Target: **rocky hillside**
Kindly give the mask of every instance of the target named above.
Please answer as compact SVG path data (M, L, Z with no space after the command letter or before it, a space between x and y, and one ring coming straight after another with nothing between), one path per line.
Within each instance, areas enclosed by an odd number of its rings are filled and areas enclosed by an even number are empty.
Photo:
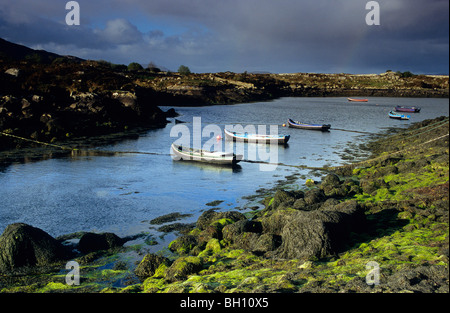
M363 96L367 97L374 96L403 97L448 97L449 93L449 77L441 75L415 75L409 72L403 73L389 71L379 74L362 74L358 75L346 74L282 74L278 75L279 79L288 83L293 96Z
M166 124L166 114L158 108L157 93L152 89L140 87L134 83L135 77L131 77L124 71L115 71L111 64L105 62L85 61L73 58L41 54L30 54L40 56L38 61L26 56L20 60L0 55L0 129L2 133L47 142L59 141L81 136L93 136L126 130L136 127L160 127ZM4 135L0 137L0 150L25 144L21 141Z
M225 104L250 101L267 100L280 97L302 97L341 96L345 97L362 96L366 97L375 96L404 97L449 97L449 77L438 75L417 75L401 73L395 73L390 71L385 73L361 75L343 74L319 74L305 73L283 74L256 74L227 72L223 73L193 74L186 76L182 76L175 74L167 74L137 81L140 86L153 89L167 96L164 100L169 101L171 105L202 105Z

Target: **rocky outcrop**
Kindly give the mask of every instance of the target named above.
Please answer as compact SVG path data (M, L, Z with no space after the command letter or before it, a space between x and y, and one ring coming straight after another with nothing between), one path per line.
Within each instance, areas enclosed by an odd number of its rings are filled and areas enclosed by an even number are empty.
M16 223L7 226L0 238L0 272L9 273L22 268L38 266L46 266L64 259L68 256L67 252L59 242L43 230L21 223Z
M168 268L171 264L170 260L167 258L153 254L147 254L135 270L135 274L142 280L149 277L154 276L159 267L164 268Z
M351 232L355 232L360 231L365 221L363 210L355 201L348 201L322 210L308 211L300 211L291 217L283 228L281 233L282 241L280 248L276 251L276 255L282 258L293 259L322 258L331 255L335 255L343 250Z
M212 209L206 211L198 218L196 226L201 230L205 230L214 222L221 219L229 219L235 222L237 221L246 219L244 215L238 211L216 212L216 210Z
M80 239L78 246L78 249L83 253L87 253L102 250L107 250L123 246L124 240L113 233L102 233L98 234L94 233L85 233Z
M236 249L243 249L258 255L286 259L298 259L321 258L339 253L345 248L351 233L358 233L364 229L365 221L364 209L355 201L347 201L341 202L336 199L351 195L358 185L355 181L343 181L335 174L326 175L321 184L316 187L306 191L292 191L278 190L273 198L266 200L266 208L257 214L253 219L249 220L241 213L236 211L218 212L213 209L204 212L197 220L197 228L188 235L181 236L172 242L168 247L173 251L183 255L189 254L196 255L206 249L215 240Z
M44 94L34 94L23 96L6 95L0 98L0 127L3 132L26 138L47 142L81 136L92 136L121 131L135 127L159 127L167 124L165 113L149 101L150 96L144 91L133 93L126 93L119 95L115 93L72 93L72 95L62 89L56 89L52 92ZM2 148L12 146L16 143L23 143L1 136Z
M289 87L284 90L291 96L299 96L304 97L315 96L335 96L356 97L360 96L367 97L449 97L449 91L448 76L444 75L418 75L387 71L389 72L378 74L329 74L307 73L278 74L277 78L289 84Z
M188 256L184 257L179 257L167 270L165 275L165 279L169 281L174 281L183 280L187 279L188 275L192 274L197 273L203 269L203 263L201 259L197 257L193 256Z

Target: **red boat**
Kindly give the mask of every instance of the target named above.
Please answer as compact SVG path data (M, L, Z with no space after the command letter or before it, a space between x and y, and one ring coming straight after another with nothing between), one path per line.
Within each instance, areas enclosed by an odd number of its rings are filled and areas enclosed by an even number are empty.
M348 98L347 97L348 101L353 102L368 102L368 99L358 99L352 98Z

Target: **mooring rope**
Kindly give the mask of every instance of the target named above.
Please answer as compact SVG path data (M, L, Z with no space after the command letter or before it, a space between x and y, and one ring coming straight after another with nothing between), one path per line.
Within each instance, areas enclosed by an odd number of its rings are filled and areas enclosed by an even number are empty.
M368 132L362 131L350 130L338 128L335 128L331 127L330 130L334 130L341 131L357 133L373 135L377 135L377 133Z
M327 171L328 169L324 167L315 167L303 165L293 165L282 163L273 163L264 161L244 159L239 162L241 162L252 163L270 165L281 166L299 168L303 169L320 170Z
M410 133L414 133L416 131L423 130L429 127L436 125L438 125L432 128L425 131L422 131L415 134L409 136L409 138L419 136L423 134L427 133L433 130L441 127L449 123L449 120L448 119L435 123L425 126L416 130L412 130L404 132L405 133L397 134L398 135L406 135ZM437 124L441 124L439 125ZM396 136L395 134L394 136Z
M363 165L363 164L368 163L379 160L386 159L392 156L393 155L403 153L412 150L416 149L429 143L436 141L445 137L449 136L449 132L447 134L437 137L420 144L407 148L397 151L382 155L375 158L370 159L354 163L342 165L341 166L331 167L327 168L330 170L335 170L335 169L348 167L352 168Z
M372 135L376 135L377 133L362 131L352 130L339 128L335 128L331 127L330 130L334 130L341 131L357 133L364 134ZM214 125L225 125L223 126L232 125L246 125L244 126L251 125L259 125L259 124L244 122L245 123L233 122L234 123L228 122L224 122L226 123L214 123ZM262 124L260 125L269 126L280 126L284 128L288 128L288 126L286 126L286 124L281 125L277 124ZM192 124L192 122L182 122L180 123L187 124ZM209 123L204 123L207 124Z
M403 153L410 150L416 149L419 147L438 140L443 138L449 136L449 133L432 139L420 144L413 147L408 148L383 155L378 157L354 163L337 166L321 167L315 167L304 165L293 165L281 163L272 163L263 161L251 160L246 159L240 161L242 162L255 163L280 166L291 167L302 169L317 170L321 171L330 172L340 168L361 166L361 165L375 161L384 159L396 154Z
M108 154L112 155L123 154L133 154L156 155L162 155L169 156L169 153L148 152L138 151L120 151L108 150L86 149L74 148L56 144L48 143L36 140L30 139L15 135L2 132L0 134L6 136L21 140L38 144L52 147L75 153L80 153L103 154Z
M355 167L394 155L408 151L443 138L450 135L448 133L446 134L409 148L389 153L375 158L354 163L330 167L315 167L304 165L293 165L281 163L273 163L264 161L244 159L240 162L254 163L290 167L305 169L325 171L329 172L339 168L350 167ZM25 141L53 147L68 151L72 151L74 153L83 153L83 152L95 154L109 154L113 155L122 154L133 154L156 155L161 155L170 156L170 153L145 152L139 151L115 151L107 150L85 149L74 148L40 141L26 138L19 136L3 132L0 132L0 134L6 136ZM404 132L396 135L403 135L406 133L414 132L425 129L432 126L434 127L425 131L419 132L413 135L409 136L409 138L421 135L443 126L449 122L448 118L441 121L420 128ZM355 131L340 129L334 129L336 130L358 132L368 134L374 134L374 133Z
M11 137L17 139L23 140L29 142L37 143L37 144L49 146L54 147L65 150L78 150L77 148L73 148L67 147L60 145L48 143L36 140L26 138L8 133L0 132L0 134L6 136Z

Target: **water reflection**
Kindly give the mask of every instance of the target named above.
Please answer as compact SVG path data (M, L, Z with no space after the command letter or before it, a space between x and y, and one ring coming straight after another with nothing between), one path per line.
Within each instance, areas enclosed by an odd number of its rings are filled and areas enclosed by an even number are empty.
M136 141L149 130L147 129L139 128L128 132L122 132L90 138L86 137L77 138L61 143L61 148L46 146L31 146L4 151L0 151L0 172L4 172L11 164L24 164L48 160L51 159L73 157L73 158L91 156L116 156L120 153L113 151L108 151L102 150L102 147L109 146L113 146L127 140Z
M191 161L177 160L178 161L173 161L173 169L176 170L181 170L181 171L186 169L186 167L193 167L202 171L208 172L223 173L238 173L242 171L242 166L238 164L237 164L233 166L226 165L212 164L196 162Z

